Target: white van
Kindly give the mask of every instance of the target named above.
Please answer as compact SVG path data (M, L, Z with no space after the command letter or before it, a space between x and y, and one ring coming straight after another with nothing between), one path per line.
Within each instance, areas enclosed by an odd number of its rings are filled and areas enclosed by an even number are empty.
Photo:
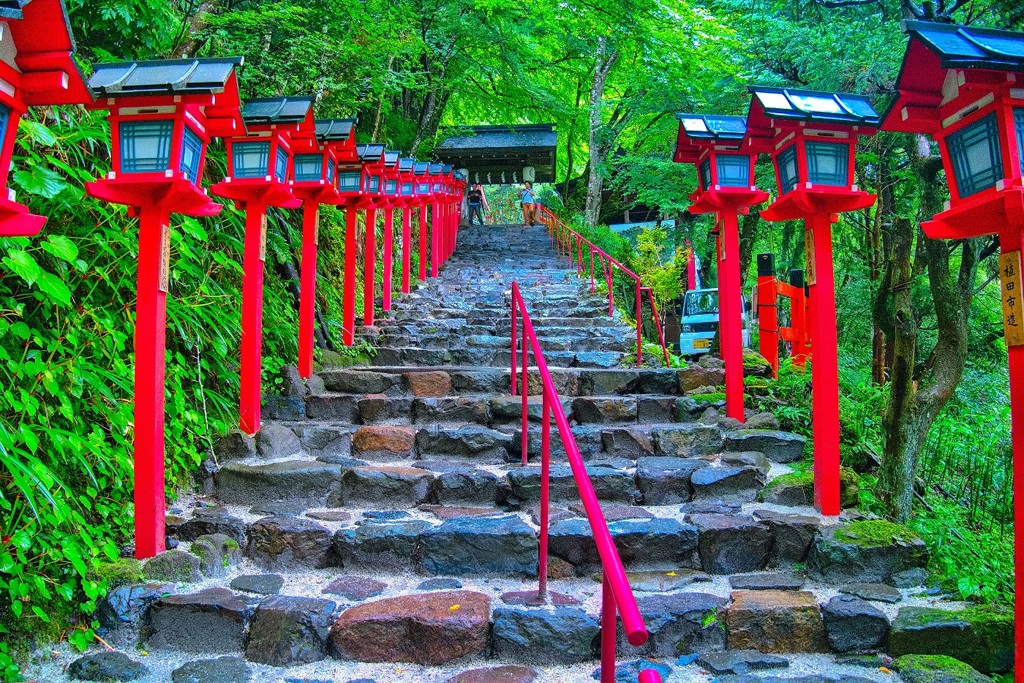
M681 356L694 356L703 354L708 352L719 325L718 289L697 289L688 291L685 295L680 318L681 330L679 345ZM743 312L743 330L742 337L744 348L750 345L750 335L748 324L747 306L744 301Z

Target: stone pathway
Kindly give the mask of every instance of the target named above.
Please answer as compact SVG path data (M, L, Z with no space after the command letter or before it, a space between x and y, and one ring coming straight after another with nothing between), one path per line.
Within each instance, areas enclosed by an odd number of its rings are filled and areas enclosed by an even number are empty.
M921 622L896 616L938 602L922 590L927 553L918 538L879 539L878 523L820 518L807 503L806 477L787 475L805 449L802 437L779 431L772 415L750 415L745 426L717 415L722 370L709 362L684 369L634 368L628 356L633 332L554 255L542 228L463 228L458 251L438 279L399 299L392 315L359 332L379 348L370 366L324 370L308 382L289 380L285 395L267 398L263 428L255 439L231 434L216 447L219 468L207 483L209 496L187 501L168 518L168 534L180 544L145 567L150 583L117 588L102 605L104 637L150 669L141 680L210 681L574 681L590 680L597 665L600 590L598 557L554 428L550 587L567 598L547 609L510 604L502 596L536 586L539 423L540 397L530 398L529 466L520 466L519 399L509 396L509 288L514 279L522 288L575 434L651 631L650 641L637 650L620 638L620 663L646 657L673 671L666 681L899 681L875 653ZM50 672L72 659L66 651L39 665Z

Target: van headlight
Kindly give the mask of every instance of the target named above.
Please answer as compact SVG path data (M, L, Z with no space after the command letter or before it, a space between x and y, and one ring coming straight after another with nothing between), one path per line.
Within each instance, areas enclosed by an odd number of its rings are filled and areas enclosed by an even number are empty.
M682 328L683 332L693 332L692 326L688 324L684 324Z

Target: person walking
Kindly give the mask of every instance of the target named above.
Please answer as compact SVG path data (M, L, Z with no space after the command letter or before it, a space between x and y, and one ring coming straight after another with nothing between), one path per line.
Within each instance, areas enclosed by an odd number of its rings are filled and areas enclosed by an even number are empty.
M486 197L481 184L476 182L467 193L467 202L469 214L469 225L473 225L474 214L478 219L480 225L484 225L484 214L490 212Z
M532 187L532 182L525 182L523 187L519 192L524 219L524 223L530 226L535 226L536 210L536 194Z

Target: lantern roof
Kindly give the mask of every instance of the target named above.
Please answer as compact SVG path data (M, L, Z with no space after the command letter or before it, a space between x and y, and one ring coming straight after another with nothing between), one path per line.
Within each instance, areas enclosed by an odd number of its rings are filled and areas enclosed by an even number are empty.
M5 35L2 40L13 44L0 58L22 73L18 97L27 105L86 104L93 102L92 93L85 84L86 80L73 56L76 48L67 13L62 0L3 0L0 4L0 18L9 20L4 28L10 35L11 41Z
M765 125L769 119L822 123L836 123L877 127L881 119L866 96L846 93L818 92L775 87L749 86L748 91L753 95L747 121L748 128L759 128Z
M89 79L89 87L101 97L142 96L196 94L212 94L224 91L231 81L235 68L243 64L243 57L203 58L177 60L159 60L104 63L95 64L93 76Z
M443 173L444 168L443 164L439 163L430 163L428 167L428 171L430 175L439 175Z
M400 152L396 150L386 150L384 156L384 162L386 167L391 168L398 168L400 155Z
M26 4L27 0L2 0L0 3L0 19L23 19L22 7Z
M410 172L414 170L415 164L415 160L412 158L399 158L399 170L402 172Z
M417 161L414 165L414 173L417 175L423 175L428 173L430 164L427 162L421 162Z
M955 96L948 94L947 78L951 69L962 69L972 75L977 74L984 78L983 72L1024 72L1024 33L1013 32L920 21L904 21L903 28L910 38L896 85L899 94L885 114L882 126L886 131L928 133L940 129L939 107ZM1000 75L999 79L1005 83L1005 78Z
M317 138L322 142L328 142L345 141L349 139L354 129L357 119L320 119L315 122Z
M454 168L454 166L450 164L444 164L442 168L442 172L446 175L450 175L452 172Z
M724 146L734 149L738 149L746 135L747 130L746 119L741 116L711 115L680 113L676 116L680 123L674 161L682 163L696 163L702 151L707 148Z
M384 162L385 149L385 145L376 143L371 143L357 146L358 159L363 163L378 164Z
M247 126L258 125L301 124L312 115L313 98L305 96L297 97L261 98L246 101L242 107L242 117Z

